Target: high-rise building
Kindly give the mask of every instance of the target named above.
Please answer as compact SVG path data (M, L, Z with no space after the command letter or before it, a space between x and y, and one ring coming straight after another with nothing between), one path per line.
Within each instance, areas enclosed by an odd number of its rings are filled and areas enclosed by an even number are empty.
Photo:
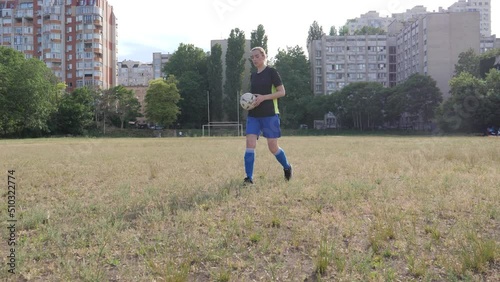
M479 12L480 16L480 32L482 36L487 37L491 37L491 0L458 0L457 2L451 5L448 9L449 12L470 12L475 11Z
M68 91L84 86L92 86L106 89L116 85L117 48L117 27L116 18L112 8L106 0L39 0L35 1L17 0L8 0L0 2L0 45L10 47L24 53L27 58L37 58L44 61L47 65L61 81L66 83Z
M393 13L391 18L400 22L405 22L413 20L418 18L426 14L427 14L427 8L421 5L419 5L412 8L413 9L408 9L404 12L400 13Z
M321 40L315 40L308 46L312 73L312 79L313 91L314 95L330 94L341 89L349 83L367 81L378 82L385 86L389 83L388 76L389 60L387 44L387 35L350 35L346 36L323 36Z
M150 63L142 63L138 61L126 60L118 63L118 84L125 86L149 86L149 81L153 79L153 65Z
M444 98L448 97L450 88L449 83L454 74L455 66L458 62L459 54L472 48L478 54L480 46L479 17L479 12L463 12L461 13L429 13L411 23L406 24L397 36L396 47L396 51L397 73L396 77L397 83L403 82L410 76L415 73L431 76L435 80L442 93Z
M364 14L363 14L358 18L351 19L347 21L346 25L348 28L351 35L357 30L359 30L366 26L367 27L379 28L386 31L388 26L393 20L392 18L388 17L380 17L379 13L375 11L370 11Z
M390 87L403 82L410 76L415 73L431 76L437 83L445 98L449 95L449 80L453 77L455 65L458 61L459 54L472 48L478 54L482 45L486 49L498 44L495 38L488 40L480 35L480 15L478 11L426 13L421 15L422 8L414 11L415 16L403 17L407 20L395 20L387 27L387 35L325 36L320 40L313 41L308 47L311 70L313 92L317 95L330 94L353 82L366 81L374 81Z
M156 52L154 53L153 54L153 63L152 61L153 67L153 77L154 79L161 78L164 76L163 72L163 68L167 62L168 62L172 55L173 54L167 53L168 54L163 54L160 52Z

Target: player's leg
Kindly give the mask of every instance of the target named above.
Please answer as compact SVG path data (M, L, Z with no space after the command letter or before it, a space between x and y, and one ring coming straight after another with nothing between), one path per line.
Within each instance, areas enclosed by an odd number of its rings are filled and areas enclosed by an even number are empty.
M258 119L251 117L247 117L246 132L246 148L244 156L244 161L246 177L244 180L244 183L253 183L253 176L255 157L255 150L257 142L258 137L260 133L260 124Z
M262 131L263 131L263 136L267 138L267 142L269 151L275 156L279 163L283 166L285 178L287 180L291 179L292 173L292 167L288 161L287 157L284 150L278 146L278 138L281 138L280 120L278 115L272 116L274 117L265 118Z

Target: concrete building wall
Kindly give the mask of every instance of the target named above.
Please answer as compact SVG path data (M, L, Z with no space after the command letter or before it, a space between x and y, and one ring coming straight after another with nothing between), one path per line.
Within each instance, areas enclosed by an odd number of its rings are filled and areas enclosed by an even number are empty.
M341 89L350 83L357 82L378 82L385 86L389 86L389 77L388 73L389 65L388 47L386 35L350 35L348 36L325 36L320 40L316 40L311 43L309 47L310 59L312 70L312 90L315 95L327 95L332 93Z
M448 9L449 12L471 12L476 11L480 13L480 32L482 36L487 37L491 36L491 0L459 0L450 6Z
M152 64L142 63L138 61L126 60L118 63L118 84L125 86L148 86L150 81L154 79L153 66Z
M153 59L152 63L153 67L153 79L155 79L163 77L164 75L162 70L165 65L169 60L172 55L173 54L167 53L169 54L163 54L159 52L155 52L154 54L153 52Z
M443 13L429 14L422 20L424 31L424 63L426 67L423 71L424 74L428 74L436 80L437 86L441 89L444 98L449 97L449 80L453 77L454 73L455 65L458 61L459 54L472 48L478 54L480 50L479 14L478 12L466 12L462 13Z

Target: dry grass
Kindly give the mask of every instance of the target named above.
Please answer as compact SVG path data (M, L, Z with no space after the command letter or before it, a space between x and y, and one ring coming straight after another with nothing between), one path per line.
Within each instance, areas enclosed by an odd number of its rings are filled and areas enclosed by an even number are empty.
M16 169L17 187L17 275L9 275L6 256L2 255L0 278L15 281L426 281L500 281L500 138L457 137L286 137L279 141L294 166L294 178L290 183L283 182L282 168L267 150L264 139L259 141L256 158L256 184L250 187L240 186L244 175L243 162L244 140L240 138L73 139L19 140L0 141L0 165L5 179L0 216L7 225L7 170ZM1 228L3 239L9 236L7 228ZM9 248L4 240L4 250Z

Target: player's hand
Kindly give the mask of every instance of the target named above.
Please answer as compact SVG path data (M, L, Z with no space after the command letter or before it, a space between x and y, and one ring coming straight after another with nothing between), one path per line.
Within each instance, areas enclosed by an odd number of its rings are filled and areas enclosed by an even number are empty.
M253 104L255 107L259 106L265 99L264 95L258 94L253 94L257 97L256 98Z

